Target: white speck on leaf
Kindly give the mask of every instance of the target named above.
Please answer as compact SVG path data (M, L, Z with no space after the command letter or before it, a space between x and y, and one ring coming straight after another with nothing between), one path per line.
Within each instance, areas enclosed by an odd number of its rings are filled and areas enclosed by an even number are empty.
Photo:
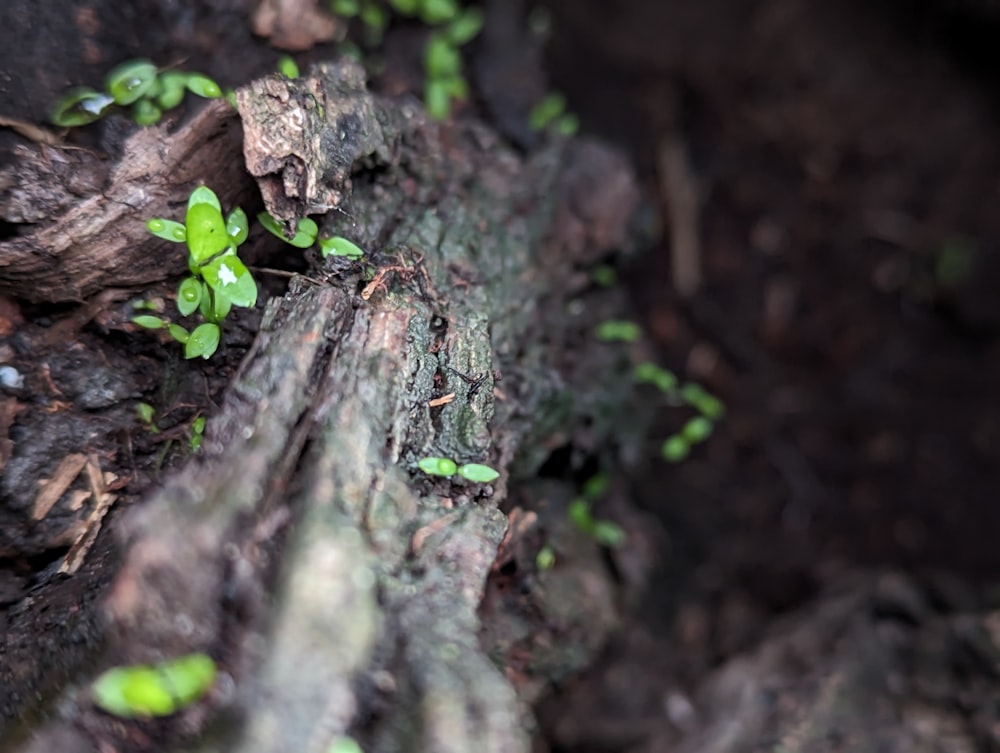
M236 283L237 279L236 275L233 272L225 263L219 265L219 278L223 286L225 286Z

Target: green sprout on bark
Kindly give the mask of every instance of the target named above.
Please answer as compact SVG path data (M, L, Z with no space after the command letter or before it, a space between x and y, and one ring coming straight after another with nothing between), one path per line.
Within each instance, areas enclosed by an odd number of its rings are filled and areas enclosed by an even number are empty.
M254 279L237 254L238 246L246 240L249 232L247 215L238 207L224 217L218 197L211 189L203 186L194 190L189 198L185 223L159 218L151 218L146 225L153 235L168 241L187 244L189 252L188 265L191 275L183 280L178 287L176 305L182 317L198 313L204 321L190 332L182 326L153 315L141 315L133 318L133 322L147 329L166 329L173 338L185 345L185 358L208 358L217 350L221 337L220 323L234 307L252 308L256 303L258 291Z
M598 340L605 342L620 342L633 343L638 342L641 337L642 333L641 329L638 324L625 320L607 320L598 325L595 333Z
M193 704L205 695L214 683L216 675L216 665L210 657L202 653L194 653L172 660L153 665L133 665L112 668L100 675L91 687L91 698L98 707L109 713L122 718L144 718L169 716Z
M134 121L141 126L155 125L160 120L164 111L178 107L187 91L206 98L219 98L223 93L215 81L199 73L159 69L150 61L143 58L124 62L112 70L106 77L103 92L85 86L73 89L58 101L51 111L50 118L54 124L63 127L74 127L92 123L110 112L115 106L129 107Z
M345 18L357 18L362 22L366 45L373 47L379 44L390 21L390 10L405 18L414 18L434 29L428 39L424 52L425 90L425 106L432 119L443 120L450 115L452 102L468 98L468 84L464 75L461 48L477 36L483 26L483 14L479 8L462 8L459 0L332 0L331 8L335 15Z
M624 543L626 535L623 529L612 521L595 518L591 509L593 504L606 494L610 486L610 481L606 474L597 474L589 479L584 485L580 495L571 502L568 509L568 515L571 521L582 531L593 538L598 544L611 548L619 547Z
M291 238L285 233L285 225L266 212L260 212L256 217L263 227L286 243L299 248L306 249L317 243L321 255L324 259L330 256L340 256L352 259L359 259L364 256L365 251L349 240L340 236L335 236L328 238L318 238L319 232L317 223L309 217L300 219L296 224L294 233Z
M563 136L574 136L579 129L579 120L576 115L567 111L567 102L564 94L554 92L549 94L534 106L529 114L529 127L535 131L541 131L549 129Z
M422 458L417 464L418 468L429 475L449 478L457 474L463 478L474 483L490 483L499 477L499 472L489 466L475 463L468 463L460 466L454 461L448 458L430 456Z

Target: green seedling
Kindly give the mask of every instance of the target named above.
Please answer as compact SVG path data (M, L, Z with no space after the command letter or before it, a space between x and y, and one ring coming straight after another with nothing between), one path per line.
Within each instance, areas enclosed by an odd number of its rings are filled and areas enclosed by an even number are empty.
M596 330L596 337L603 342L622 342L633 343L638 342L641 336L641 328L634 322L623 320L608 320L599 324Z
M136 407L136 412L137 416L148 432L152 434L159 434L160 430L155 421L155 408L151 405L141 401Z
M457 474L463 478L474 483L490 483L500 476L499 472L489 466L473 463L469 463L459 466L452 459L432 456L423 458L417 463L418 468L428 475L439 476L449 478Z
M245 241L249 234L248 220L242 209L236 208L224 219L219 200L213 191L203 186L194 190L189 198L185 224L161 218L151 218L146 225L153 235L168 241L186 243L189 251L188 265L191 275L183 280L178 287L176 305L181 316L188 316L197 312L205 321L190 332L182 326L152 315L142 315L132 318L134 323L148 329L166 329L173 338L184 345L186 358L208 358L217 350L221 337L220 323L230 313L232 306L248 308L255 306L258 292L256 282L237 254L238 246Z
M353 738L347 737L339 737L329 744L325 753L364 753L363 749Z
M175 71L161 71L149 60L137 59L123 63L112 70L105 79L103 93L89 88L78 88L71 91L59 100L50 112L50 120L60 127L75 127L92 123L111 111L115 105L130 108L133 121L143 126L156 124L160 119L164 111L178 107L187 91L205 98L215 98L223 96L220 87L211 79L199 73Z
M600 264L591 269L590 278L595 284L601 287L608 288L612 287L618 282L618 276L615 268L607 264Z
M529 126L532 130L539 131L550 129L563 136L574 136L579 129L579 120L576 115L566 112L566 97L557 91L549 94L533 107L529 113Z
M305 249L317 244L322 258L330 256L340 256L352 259L360 259L365 253L363 249L347 239L339 236L318 239L319 230L315 221L307 217L299 220L296 226L294 235L290 238L285 234L285 226L267 212L260 212L257 217L262 226L274 235L292 246Z
M451 477L457 472L458 468L457 464L451 459L438 457L426 457L417 462L418 468L428 475L447 477Z
M674 373L649 362L644 362L636 366L634 373L634 377L637 382L650 384L656 387L663 393L671 398L676 394L679 381Z
M584 484L581 491L581 496L571 502L568 509L568 515L572 522L582 531L592 537L595 541L603 546L614 548L624 543L626 536L622 528L611 521L597 519L593 516L591 508L593 503L606 495L610 489L611 479L606 473L598 473L588 479Z
M189 448L192 453L197 452L201 447L203 443L206 420L204 416L198 416L193 421L191 425L191 432L189 440Z
M96 705L105 711L121 718L143 718L169 716L189 706L204 696L214 683L216 675L216 665L210 657L202 653L194 653L177 659L153 665L138 665L115 667L101 674L91 687L91 697Z
M277 64L278 71L283 75L290 79L295 79L300 77L300 70L298 65L294 59L289 55L285 55L280 57Z
M714 421L719 420L725 413L724 405L719 399L710 394L699 385L695 383L687 383L681 387L680 394L683 400L700 412L703 416Z
M551 545L546 544L541 547L536 555L535 563L538 570L543 571L551 569L555 565L556 559L556 555L554 550Z
M620 546L624 543L626 536L624 530L616 524L610 521L596 519L591 510L591 502L581 496L571 502L568 509L568 515L571 521L582 531L593 538L598 544L612 548Z
M390 21L390 10L403 17L415 19L434 29L427 42L424 55L425 83L425 105L429 115L436 120L443 120L450 115L453 102L468 98L468 86L464 73L460 48L470 42L480 33L483 23L483 12L478 8L464 8L455 0L331 0L330 7L334 14L347 19L356 18L362 23L365 46L374 47L380 44Z

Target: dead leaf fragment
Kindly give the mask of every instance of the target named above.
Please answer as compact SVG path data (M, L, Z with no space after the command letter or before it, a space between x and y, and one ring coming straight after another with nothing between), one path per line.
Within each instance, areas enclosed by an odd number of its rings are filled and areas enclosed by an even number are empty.
M330 14L320 10L318 0L262 0L253 15L252 26L254 33L268 39L271 45L284 50L300 51L309 49L318 43L332 40L336 37L343 35L343 25Z
M51 479L43 480L40 484L40 490L35 500L32 514L33 520L40 520L46 516L51 509L67 490L80 473L86 462L86 456L80 453L73 453L65 457L58 466Z

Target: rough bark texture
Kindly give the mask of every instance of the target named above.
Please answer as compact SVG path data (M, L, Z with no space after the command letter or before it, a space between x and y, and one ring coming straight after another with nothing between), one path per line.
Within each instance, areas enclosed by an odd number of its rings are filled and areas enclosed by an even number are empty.
M174 215L184 193L206 180L219 187L220 198L228 207L247 201L253 187L238 156L242 131L239 120L226 101L213 102L172 131L168 124L137 130L120 145L120 155L98 154L77 148L37 145L17 147L16 160L0 172L0 220L31 227L31 231L0 243L0 292L35 302L80 301L107 287L143 286L184 272L184 259L165 241L152 240L144 224L145 218Z
M259 336L206 431L202 452L132 513L123 529L124 560L106 607L113 663L149 661L201 649L220 657L224 675L214 698L231 723L206 731L202 710L188 709L178 728L205 733L204 751L220 744L239 751L323 751L343 733L361 738L367 751L527 751L527 719L513 686L480 646L478 608L508 522L498 506L507 494L508 468L519 451L528 472L544 457L526 438L565 407L565 388L553 362L560 332L544 330L544 312L581 281L572 271L627 240L627 223L638 198L625 162L600 146L558 144L522 160L481 125L426 123L416 109L379 100L365 93L357 66L320 66L305 80L266 79L238 93L249 160L273 214L290 218L338 204L323 233L346 235L368 251L367 264L331 257L268 305ZM494 465L502 474L492 486L429 477L416 470L416 461L430 455ZM71 723L137 748L150 747L138 730L86 711L35 741L47 745ZM271 161L256 158L269 142L270 134L285 134ZM588 633L590 644L614 623Z

